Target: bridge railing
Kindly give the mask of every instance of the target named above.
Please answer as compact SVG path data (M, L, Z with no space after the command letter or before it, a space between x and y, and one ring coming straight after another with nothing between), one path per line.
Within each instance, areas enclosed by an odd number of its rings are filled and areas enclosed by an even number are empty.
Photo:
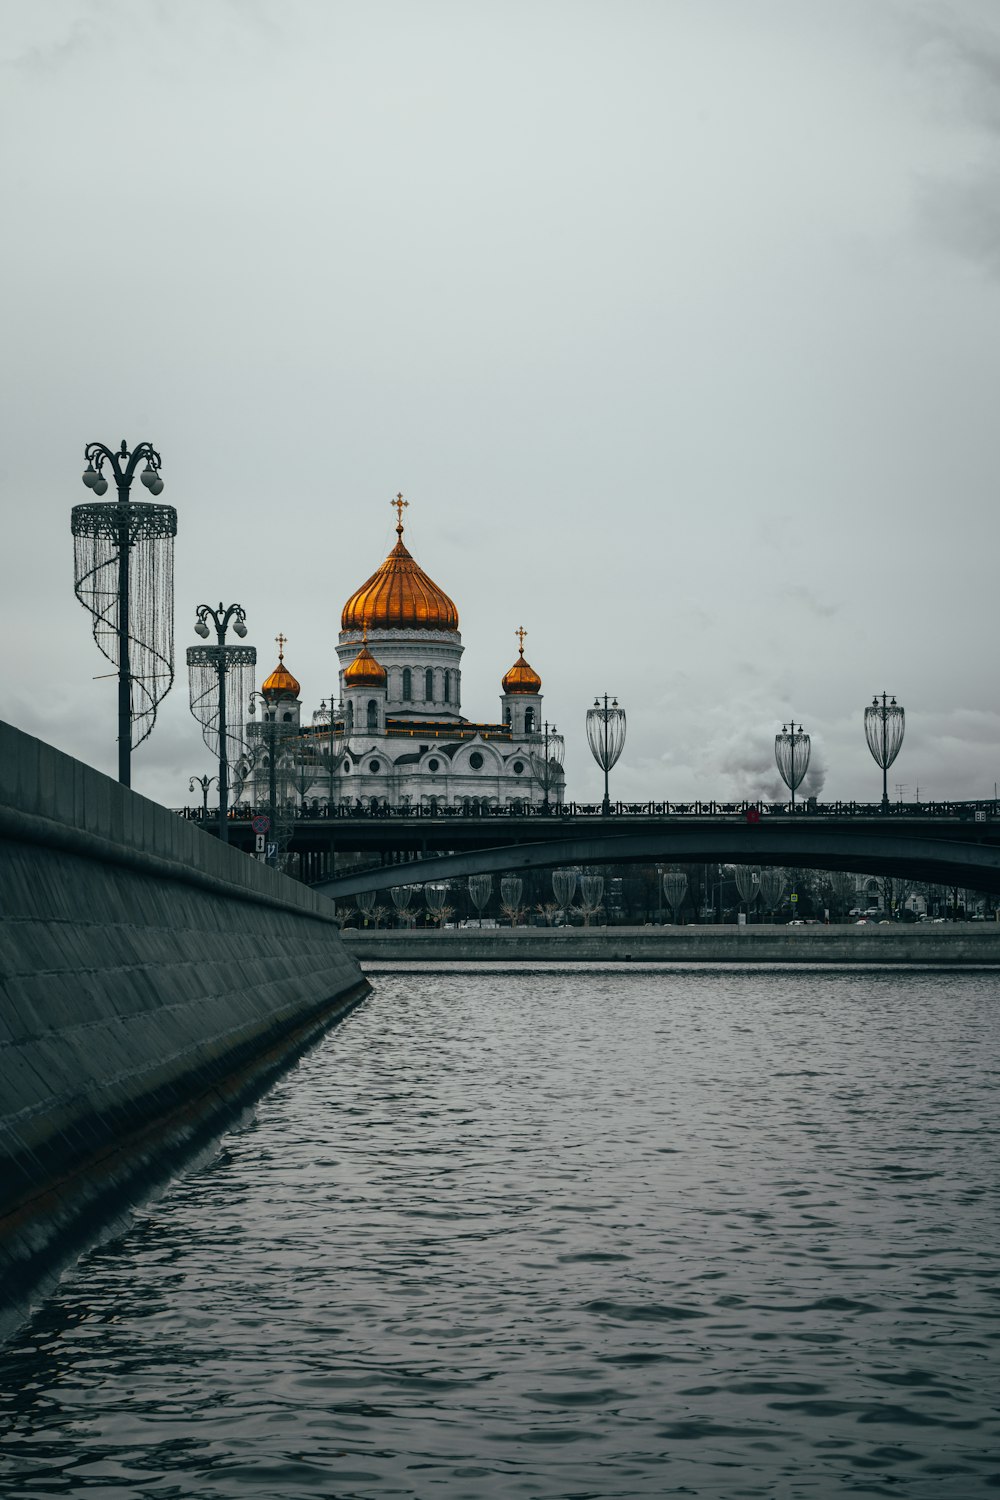
M886 809L877 802L840 801L821 803L811 798L797 804L741 800L613 802L610 815L612 819L730 817L754 821L779 816L805 820L816 818L942 818L984 822L1000 816L1000 799L946 800L890 804ZM564 802L547 808L528 805L427 808L410 804L392 805L384 799L332 803L310 799L290 812L293 819L311 822L368 819L397 819L409 821L482 821L515 819L550 822L583 818L606 819L599 803ZM211 825L218 821L215 811L189 806L175 810L182 818ZM242 802L228 811L231 822L244 823L268 808Z

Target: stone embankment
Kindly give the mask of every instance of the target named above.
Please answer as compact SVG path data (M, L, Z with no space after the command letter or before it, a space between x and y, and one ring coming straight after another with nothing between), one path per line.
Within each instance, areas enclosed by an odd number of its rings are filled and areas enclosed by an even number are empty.
M226 1126L308 1044L368 993L369 986L342 944L332 904L99 773L8 725L0 724L0 1285L8 1302L24 1297L135 1198L141 1196Z
M343 930L345 945L371 973L381 963L575 963L630 962L763 964L768 963L864 965L1000 965L1000 923L799 926L771 925L732 926L728 925L565 928L469 928L457 930Z

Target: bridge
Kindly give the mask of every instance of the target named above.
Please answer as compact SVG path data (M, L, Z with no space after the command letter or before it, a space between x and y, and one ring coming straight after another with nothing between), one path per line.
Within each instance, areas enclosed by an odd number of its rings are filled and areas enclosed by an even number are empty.
M347 898L362 892L463 877L480 872L516 872L562 865L597 865L662 862L756 864L897 876L1000 894L1000 802L990 801L895 804L886 812L877 804L846 802L797 806L757 802L617 803L607 816L598 806L569 803L550 809L497 809L489 811L375 806L303 807L296 812L288 848L300 857L301 876L326 896ZM248 807L230 823L230 842L249 850L254 846ZM378 857L380 864L333 873L333 854Z

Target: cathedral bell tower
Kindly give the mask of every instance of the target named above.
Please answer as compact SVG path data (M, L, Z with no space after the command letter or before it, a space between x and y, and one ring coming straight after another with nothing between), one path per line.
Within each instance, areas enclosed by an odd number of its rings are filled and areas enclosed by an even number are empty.
M512 738L515 742L541 732L541 679L524 657L524 639L527 633L522 626L515 633L519 639L519 657L502 679L502 692L501 701L503 722L510 727Z
M354 660L343 672L343 695L346 735L382 737L386 731L387 671L374 657L367 644L367 630L365 629L361 648Z

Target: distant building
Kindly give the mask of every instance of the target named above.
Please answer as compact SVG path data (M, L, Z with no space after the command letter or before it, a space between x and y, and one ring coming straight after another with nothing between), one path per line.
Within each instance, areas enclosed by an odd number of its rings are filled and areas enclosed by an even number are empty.
M284 665L284 637L279 637L279 664L262 685L265 724L275 725L272 737L286 794L290 782L300 797L349 804L478 809L561 803L564 791L563 740L542 718L542 680L524 657L524 629L518 630L519 654L502 679L498 721L469 720L462 715L461 660L464 651L455 603L418 565L403 542L402 496L397 497L397 543L375 573L352 594L343 607L338 645L340 701L312 714L312 725L303 726L299 683ZM267 801L270 770L267 730L258 735L252 786L256 801Z

